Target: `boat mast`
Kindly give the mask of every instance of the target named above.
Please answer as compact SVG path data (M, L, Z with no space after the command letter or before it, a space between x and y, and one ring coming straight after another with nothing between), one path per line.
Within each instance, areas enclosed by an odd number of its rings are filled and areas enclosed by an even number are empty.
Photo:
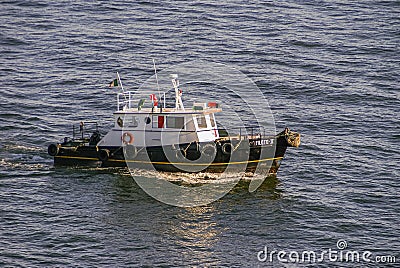
M174 87L175 91L175 101L176 99L175 105L175 109L178 110L185 110L183 104L181 97L181 92L179 89L179 84L178 75L176 74L172 74L171 77L172 83Z
M157 81L157 86L159 98L160 102L162 97L161 94L158 80L156 66L155 61L153 58L153 64L155 73L156 83ZM165 95L164 97L164 103L165 103ZM164 108L165 108L165 104L164 104Z

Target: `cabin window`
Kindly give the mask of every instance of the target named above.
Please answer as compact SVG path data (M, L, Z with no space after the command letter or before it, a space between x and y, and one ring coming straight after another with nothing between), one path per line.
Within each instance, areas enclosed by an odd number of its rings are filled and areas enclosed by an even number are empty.
M204 114L200 114L196 116L197 121L199 129L200 128L207 128L207 126L206 119Z
M184 129L184 117L176 117L168 116L166 119L166 128L183 129Z
M214 129L216 127L215 123L214 114L210 114L210 119L211 125Z
M163 128L164 126L164 116L153 116L152 125L153 128Z

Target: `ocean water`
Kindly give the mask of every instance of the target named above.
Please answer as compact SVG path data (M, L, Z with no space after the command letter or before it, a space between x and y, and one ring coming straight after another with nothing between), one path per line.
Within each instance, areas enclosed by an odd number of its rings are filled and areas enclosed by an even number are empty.
M400 1L331 1L131 1L1 1L0 15L0 267L101 266L131 267L142 266L183 267L296 267L301 266L336 267L396 267L400 261L400 203L399 199L400 107L399 77ZM289 148L277 177L268 179L256 192L248 193L248 184L242 182L223 198L208 205L194 208L179 208L163 204L148 196L126 171L117 169L91 169L53 168L51 157L47 155L47 146L70 134L72 124L84 120L97 120L104 131L111 127L116 91L106 88L119 70L125 87L134 89L153 75L153 57L160 70L195 59L233 66L253 80L268 100L278 132L286 126L302 134L301 148ZM342 250L370 251L375 262L377 256L394 256L397 263L330 261L327 257L320 263L301 263L276 259L260 261L260 250L307 251L339 250L337 240L345 240L347 247Z

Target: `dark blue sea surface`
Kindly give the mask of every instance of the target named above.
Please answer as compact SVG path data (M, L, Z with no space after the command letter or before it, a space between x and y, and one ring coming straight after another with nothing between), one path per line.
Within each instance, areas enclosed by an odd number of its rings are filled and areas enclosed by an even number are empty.
M0 267L101 266L116 267L153 266L176 267L188 266L209 267L296 267L308 264L286 263L277 260L260 262L257 255L267 246L270 251L338 250L336 242L344 238L348 250L371 251L374 256L395 256L398 267L400 260L400 196L399 192L400 158L400 1L341 1L43 1L1 1L0 15ZM152 58L161 70L194 60L208 61L233 66L253 80L268 100L279 132L286 126L302 134L302 145L298 148L289 148L276 178L269 178L256 192L248 193L248 184L242 182L222 199L202 207L180 208L163 204L148 196L126 171L117 169L96 169L54 168L51 157L47 155L47 146L71 134L71 125L82 120L97 120L105 132L113 125L112 114L116 107L116 89L107 89L118 70L126 88L134 89L154 74ZM317 267L396 267L396 264L369 262L330 262L326 259Z

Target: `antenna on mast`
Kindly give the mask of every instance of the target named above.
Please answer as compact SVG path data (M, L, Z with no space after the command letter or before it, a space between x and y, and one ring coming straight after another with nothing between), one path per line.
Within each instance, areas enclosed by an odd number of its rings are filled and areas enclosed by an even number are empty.
M160 101L161 100L161 96L160 89L158 81L156 66L154 58L153 60L152 58L153 62L153 63L155 74L157 85L159 97Z
M181 97L181 90L179 90L179 84L178 75L176 74L172 74L170 75L175 91L175 109L180 110L185 110L183 104Z

